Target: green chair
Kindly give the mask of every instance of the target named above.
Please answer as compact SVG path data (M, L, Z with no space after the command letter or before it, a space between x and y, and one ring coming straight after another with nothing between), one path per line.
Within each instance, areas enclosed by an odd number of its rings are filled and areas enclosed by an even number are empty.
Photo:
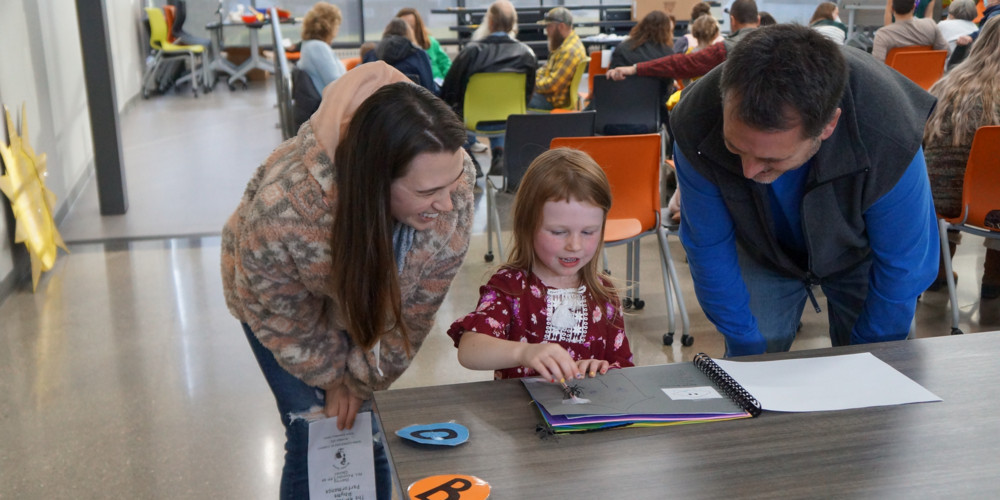
M148 6L145 10L148 18L150 31L150 45L155 53L154 62L147 67L143 80L143 98L149 97L149 89L162 65L165 61L176 58L184 58L188 63L189 74L177 82L178 83L190 76L194 97L198 96L199 85L207 82L207 78L202 77L199 83L199 72L204 72L206 68L203 62L203 56L205 52L205 45L177 45L168 41L168 29L163 9Z
M525 113L527 97L525 93L525 73L476 73L471 76L465 93L463 110L465 126L469 131L481 136L495 136L504 134L505 130L496 126L505 125L508 115Z
M526 113L526 73L476 73L471 76L465 93L463 114L466 128L478 136L496 136L505 134L507 120L510 115L517 115ZM492 236L495 231L498 235L500 230L498 217L487 216L487 232L490 237L490 247L489 258L492 259ZM487 191L486 195L487 205L487 214L495 214L495 187L486 179ZM498 236L497 242L501 256L503 255L502 244Z

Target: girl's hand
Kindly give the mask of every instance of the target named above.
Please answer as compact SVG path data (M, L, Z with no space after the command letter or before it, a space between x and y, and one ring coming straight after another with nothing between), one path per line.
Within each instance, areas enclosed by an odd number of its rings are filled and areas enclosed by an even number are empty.
M587 376L592 377L596 376L598 373L602 375L606 374L610 364L608 361L595 359L586 359L577 361L577 366L581 373Z
M534 370L544 379L552 381L564 381L576 378L583 375L578 369L576 363L565 349L558 344L550 343L540 344L520 344L523 349L519 357L519 364Z
M337 382L333 386L326 388L324 413L328 418L333 417L337 417L337 426L338 430L351 429L358 411L362 403L362 400L352 395L346 386L342 382Z

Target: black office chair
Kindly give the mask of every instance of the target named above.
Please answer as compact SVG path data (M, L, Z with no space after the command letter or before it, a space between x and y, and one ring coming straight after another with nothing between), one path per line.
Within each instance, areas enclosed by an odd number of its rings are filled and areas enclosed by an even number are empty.
M292 89L292 79L286 55L284 50L278 15L276 9L272 8L270 17L276 60L274 66L275 72L274 74L279 115L279 127L282 132L282 139L286 140L294 136L297 132L294 119Z
M292 102L294 127L296 131L307 121L318 108L321 102L322 97L320 93L316 88L310 76L302 69L293 66L291 70L292 86Z
M210 48L211 44L210 39L195 36L183 30L183 26L186 20L186 0L174 0L173 4L175 8L175 15L173 24L171 28L172 35L176 38L175 43L179 45L203 45Z
M509 193L515 193L529 165L542 153L548 150L552 139L558 137L577 137L594 135L595 111L586 112L543 114L513 114L508 117L505 137L503 173L503 190ZM486 181L488 213L487 220L488 249L484 257L487 262L493 261L493 237L496 236L500 257L503 261L503 249L500 240L501 225L495 197L499 190L488 176Z
M946 64L946 71L950 71L955 66L965 60L968 55L971 44L969 45L957 45L952 52L949 57Z
M572 113L534 114L511 115L508 117L504 151L504 175L505 191L511 193L516 192L523 176L531 162L542 153L548 150L552 139L558 137L577 137L594 135L596 118L596 113L592 111Z
M593 105L596 112L595 132L600 135L623 135L653 133L659 130L661 113L665 102L664 93L665 83L659 79L650 77L630 77L620 81L603 78L594 78Z

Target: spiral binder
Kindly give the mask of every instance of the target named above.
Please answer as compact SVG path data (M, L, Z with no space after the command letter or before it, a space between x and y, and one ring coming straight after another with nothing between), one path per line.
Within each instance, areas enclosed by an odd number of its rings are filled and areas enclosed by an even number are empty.
M714 383L725 392L728 397L753 417L759 416L762 410L758 401L712 359L704 353L699 353L693 357L693 364L701 371Z

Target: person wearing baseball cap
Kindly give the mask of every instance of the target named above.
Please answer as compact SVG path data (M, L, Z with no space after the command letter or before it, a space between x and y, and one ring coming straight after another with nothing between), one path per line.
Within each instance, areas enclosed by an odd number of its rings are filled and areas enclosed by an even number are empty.
M550 53L547 63L537 70L534 92L528 104L528 109L548 110L569 107L571 93L577 90L570 88L576 67L588 56L578 36L573 29L573 18L569 10L564 7L555 7L547 12L539 24L544 24L549 46Z

